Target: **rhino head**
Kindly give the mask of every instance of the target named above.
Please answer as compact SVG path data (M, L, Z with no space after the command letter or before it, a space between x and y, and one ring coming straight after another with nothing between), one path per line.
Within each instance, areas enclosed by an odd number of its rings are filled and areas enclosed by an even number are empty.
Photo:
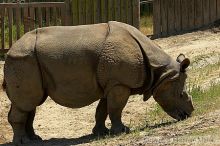
M169 66L167 70L163 73L160 76L156 81L151 91L155 100L163 109L167 114L174 118L178 120L182 120L188 118L186 117L190 117L194 109L192 101L192 97L187 93L185 83L186 85L186 77L187 79L186 69L189 65L191 61L182 54L180 54L177 58L176 62ZM149 92L145 92L144 95L144 100L147 100L149 97Z
M144 101L148 100L153 94L153 97L157 103L161 106L166 113L177 120L181 120L185 119L190 116L194 109L192 101L192 97L187 93L185 87L187 75L186 70L191 61L182 54L179 55L176 60L173 59L161 49L158 45L154 43L147 37L138 31L138 30L127 25L128 26L124 26L137 43L139 47L142 52L144 60L146 76L144 83L139 94L144 94Z

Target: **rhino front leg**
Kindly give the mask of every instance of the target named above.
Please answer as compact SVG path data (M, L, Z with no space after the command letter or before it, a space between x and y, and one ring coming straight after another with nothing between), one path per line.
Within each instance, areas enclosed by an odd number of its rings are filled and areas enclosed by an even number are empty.
M122 113L122 111L126 104L129 96L130 96L130 89L124 86L120 86L118 85L114 87L110 90L110 91L107 98L107 106L108 112L112 125L111 130L110 128L110 133L113 134L118 134L124 132L129 133L130 131L130 129L122 123L121 119Z
M95 118L96 120L96 124L94 128L93 129L93 133L96 135L104 135L109 134L109 130L110 129L106 128L105 123L108 113L107 112L107 99L101 98L97 107L96 112Z

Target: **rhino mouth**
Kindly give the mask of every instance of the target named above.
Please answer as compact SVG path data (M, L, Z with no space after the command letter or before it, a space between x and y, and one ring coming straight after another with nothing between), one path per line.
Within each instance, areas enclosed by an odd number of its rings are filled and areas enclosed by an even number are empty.
M179 121L184 120L190 117L191 117L191 113L189 113L181 109L177 109L173 112L167 112L171 117Z

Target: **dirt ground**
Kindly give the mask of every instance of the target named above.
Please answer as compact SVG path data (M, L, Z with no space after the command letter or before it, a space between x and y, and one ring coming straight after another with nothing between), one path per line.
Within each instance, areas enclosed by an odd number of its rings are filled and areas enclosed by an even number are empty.
M182 125L175 126L171 125L166 125L154 130L153 136L146 136L148 135L146 131L140 132L138 138L129 138L125 136L105 141L97 142L98 140L93 141L91 131L94 125L94 116L97 102L89 106L79 109L71 109L58 105L48 98L42 106L38 107L34 125L36 131L44 140L44 142L35 145L42 146L67 146L79 144L80 145L166 145L172 143L174 135L178 135L183 136L188 133L191 129L195 128L199 130L203 130L211 126L214 128L219 128L220 122L220 111L218 110L206 115L202 115L193 119L194 121L190 123L182 123ZM218 63L220 60L220 33L214 33L209 30L205 31L200 31L172 37L153 40L157 43L169 54L176 59L179 53L183 53L192 60L194 60L192 67L197 68L202 68L208 65ZM143 102L142 96L134 96L130 97L129 101L123 113L123 121L132 128L137 127L142 122L146 120L146 110L150 110L155 104L153 98L146 102ZM0 144L7 146L11 146L10 142L12 139L12 130L7 121L7 114L10 106L10 102L4 92L0 88ZM219 83L219 78L220 70L209 79ZM1 62L0 67L0 82L2 82L3 73L2 72L4 62ZM184 142L184 136L181 140L181 145L189 145ZM199 56L205 56L204 59L200 59L199 61L195 61ZM214 139L215 143L220 143L217 139ZM107 124L109 128L110 124L108 119ZM198 137L198 142L202 142L201 141Z

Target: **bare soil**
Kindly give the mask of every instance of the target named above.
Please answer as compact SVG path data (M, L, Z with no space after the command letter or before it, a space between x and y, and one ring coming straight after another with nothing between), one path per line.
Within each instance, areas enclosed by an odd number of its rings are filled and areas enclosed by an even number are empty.
M195 117L179 124L175 122L165 123L161 122L154 125L147 125L152 127L151 133L139 129L138 135L137 133L115 137L111 137L104 139L95 138L91 135L91 131L95 123L94 120L94 116L97 102L94 103L86 107L79 109L71 109L57 105L49 97L42 106L38 107L34 125L37 134L38 134L45 140L41 143L32 144L30 145L43 146L56 146L85 145L168 145L172 144L187 145L205 145L220 144L220 136L215 135L215 137L203 137L207 140L202 141L197 137L192 137L187 141L184 136L194 130L203 132L208 128L220 128L220 109L207 114ZM181 53L182 53L191 59L193 63L191 67L201 69L209 65L219 63L220 59L220 33L214 33L210 30L205 31L200 31L172 37L153 40L157 43L170 55L175 58ZM153 98L146 102L143 102L142 96L131 96L123 114L123 121L134 130L146 121L146 111L150 111L154 107L155 103ZM10 103L4 91L0 88L0 144L7 146L11 146L12 134L13 136L12 130L7 120L7 114L10 107ZM211 76L208 81L213 80L218 82L220 75L219 67ZM0 67L0 82L2 82L3 75L2 71L4 62L1 62ZM107 124L110 128L110 123L108 119ZM202 59L198 56L203 56Z

